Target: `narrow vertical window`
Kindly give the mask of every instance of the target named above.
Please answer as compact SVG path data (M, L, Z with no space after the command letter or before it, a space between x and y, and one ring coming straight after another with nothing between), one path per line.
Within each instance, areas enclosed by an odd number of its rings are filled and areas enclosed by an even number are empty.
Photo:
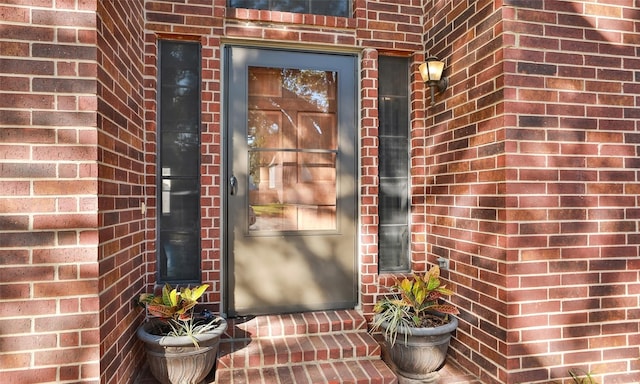
M409 62L407 58L380 56L379 61L379 96L378 100L379 112L379 266L380 272L405 271L409 269L409 244L410 240L409 219L409 127L408 119L409 111L409 89L408 85L409 67Z
M158 202L159 206L157 247L158 253L158 278L160 282L183 283L200 281L200 159L200 91L201 75L200 44L193 42L161 40L159 44L158 93Z

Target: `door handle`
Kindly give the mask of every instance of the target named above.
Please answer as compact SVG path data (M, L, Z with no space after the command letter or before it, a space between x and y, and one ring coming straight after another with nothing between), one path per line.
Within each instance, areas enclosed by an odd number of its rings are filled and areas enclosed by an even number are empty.
M230 194L231 195L236 195L237 193L238 184L237 179L234 175L232 175L229 180Z

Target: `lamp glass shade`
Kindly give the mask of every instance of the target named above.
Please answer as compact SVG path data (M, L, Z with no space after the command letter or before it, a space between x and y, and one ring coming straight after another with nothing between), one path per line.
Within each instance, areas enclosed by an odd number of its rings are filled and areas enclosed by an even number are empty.
M430 60L424 63L419 66L419 70L422 78L424 82L435 81L439 81L442 75L444 67L444 62L436 60Z

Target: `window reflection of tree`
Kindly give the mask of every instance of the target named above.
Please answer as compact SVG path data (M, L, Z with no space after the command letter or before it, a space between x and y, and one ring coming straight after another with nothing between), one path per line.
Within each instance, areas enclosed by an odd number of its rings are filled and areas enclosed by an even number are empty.
M330 106L330 90L334 89L337 81L335 72L300 69L285 69L274 69L274 74L279 72L282 88L290 92L300 99L304 100L320 112L328 113ZM259 153L254 149L266 149L265 144L273 142L266 136L279 134L281 130L280 126L266 115L260 112L250 111L247 142L250 150L249 155L249 170L250 184L260 185L260 168L267 166L275 160ZM271 104L283 114L292 125L297 125L291 116L293 111L286 111L281 108L279 102L270 98ZM321 124L313 120L312 125L321 134ZM261 81L250 71L249 76L251 81ZM297 147L296 143L289 143L288 147ZM268 149L281 149L276 146Z
M175 102L179 102L178 97L183 96L192 96L196 87L198 79L197 75L190 70L183 70L178 72L175 78L176 89L175 90L175 96L174 98Z
M255 186L260 184L260 169L264 164L260 161L262 153L250 149L252 149L262 148L266 140L264 137L258 134L258 127L264 127L269 124L262 114L258 113L251 113L248 137L249 155L249 175L250 179L249 186L251 190ZM271 126L275 126L276 131L279 129L276 123L272 123Z
M200 111L199 100L199 78L198 46L178 43L163 42L170 47L162 58L162 90L166 96L162 97L163 103L161 107L162 135L163 148L162 155L164 163L172 168L172 174L190 175L197 171L196 166L199 153L199 115Z
M313 70L301 70L283 69L283 87L289 91L295 94L300 98L305 100L311 104L316 106L320 112L328 112L329 104L329 99L328 90L334 86L336 81L334 72L330 72Z
M349 17L351 0L229 0L229 7L279 11L297 13L305 13L325 15L330 16Z

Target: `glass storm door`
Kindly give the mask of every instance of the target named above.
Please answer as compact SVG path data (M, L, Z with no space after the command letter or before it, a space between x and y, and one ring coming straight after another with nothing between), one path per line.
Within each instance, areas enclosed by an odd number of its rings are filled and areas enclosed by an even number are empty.
M231 316L345 308L353 308L357 300L356 238L357 230L356 63L355 56L297 52L241 47L227 47L227 85L226 250L226 311Z

